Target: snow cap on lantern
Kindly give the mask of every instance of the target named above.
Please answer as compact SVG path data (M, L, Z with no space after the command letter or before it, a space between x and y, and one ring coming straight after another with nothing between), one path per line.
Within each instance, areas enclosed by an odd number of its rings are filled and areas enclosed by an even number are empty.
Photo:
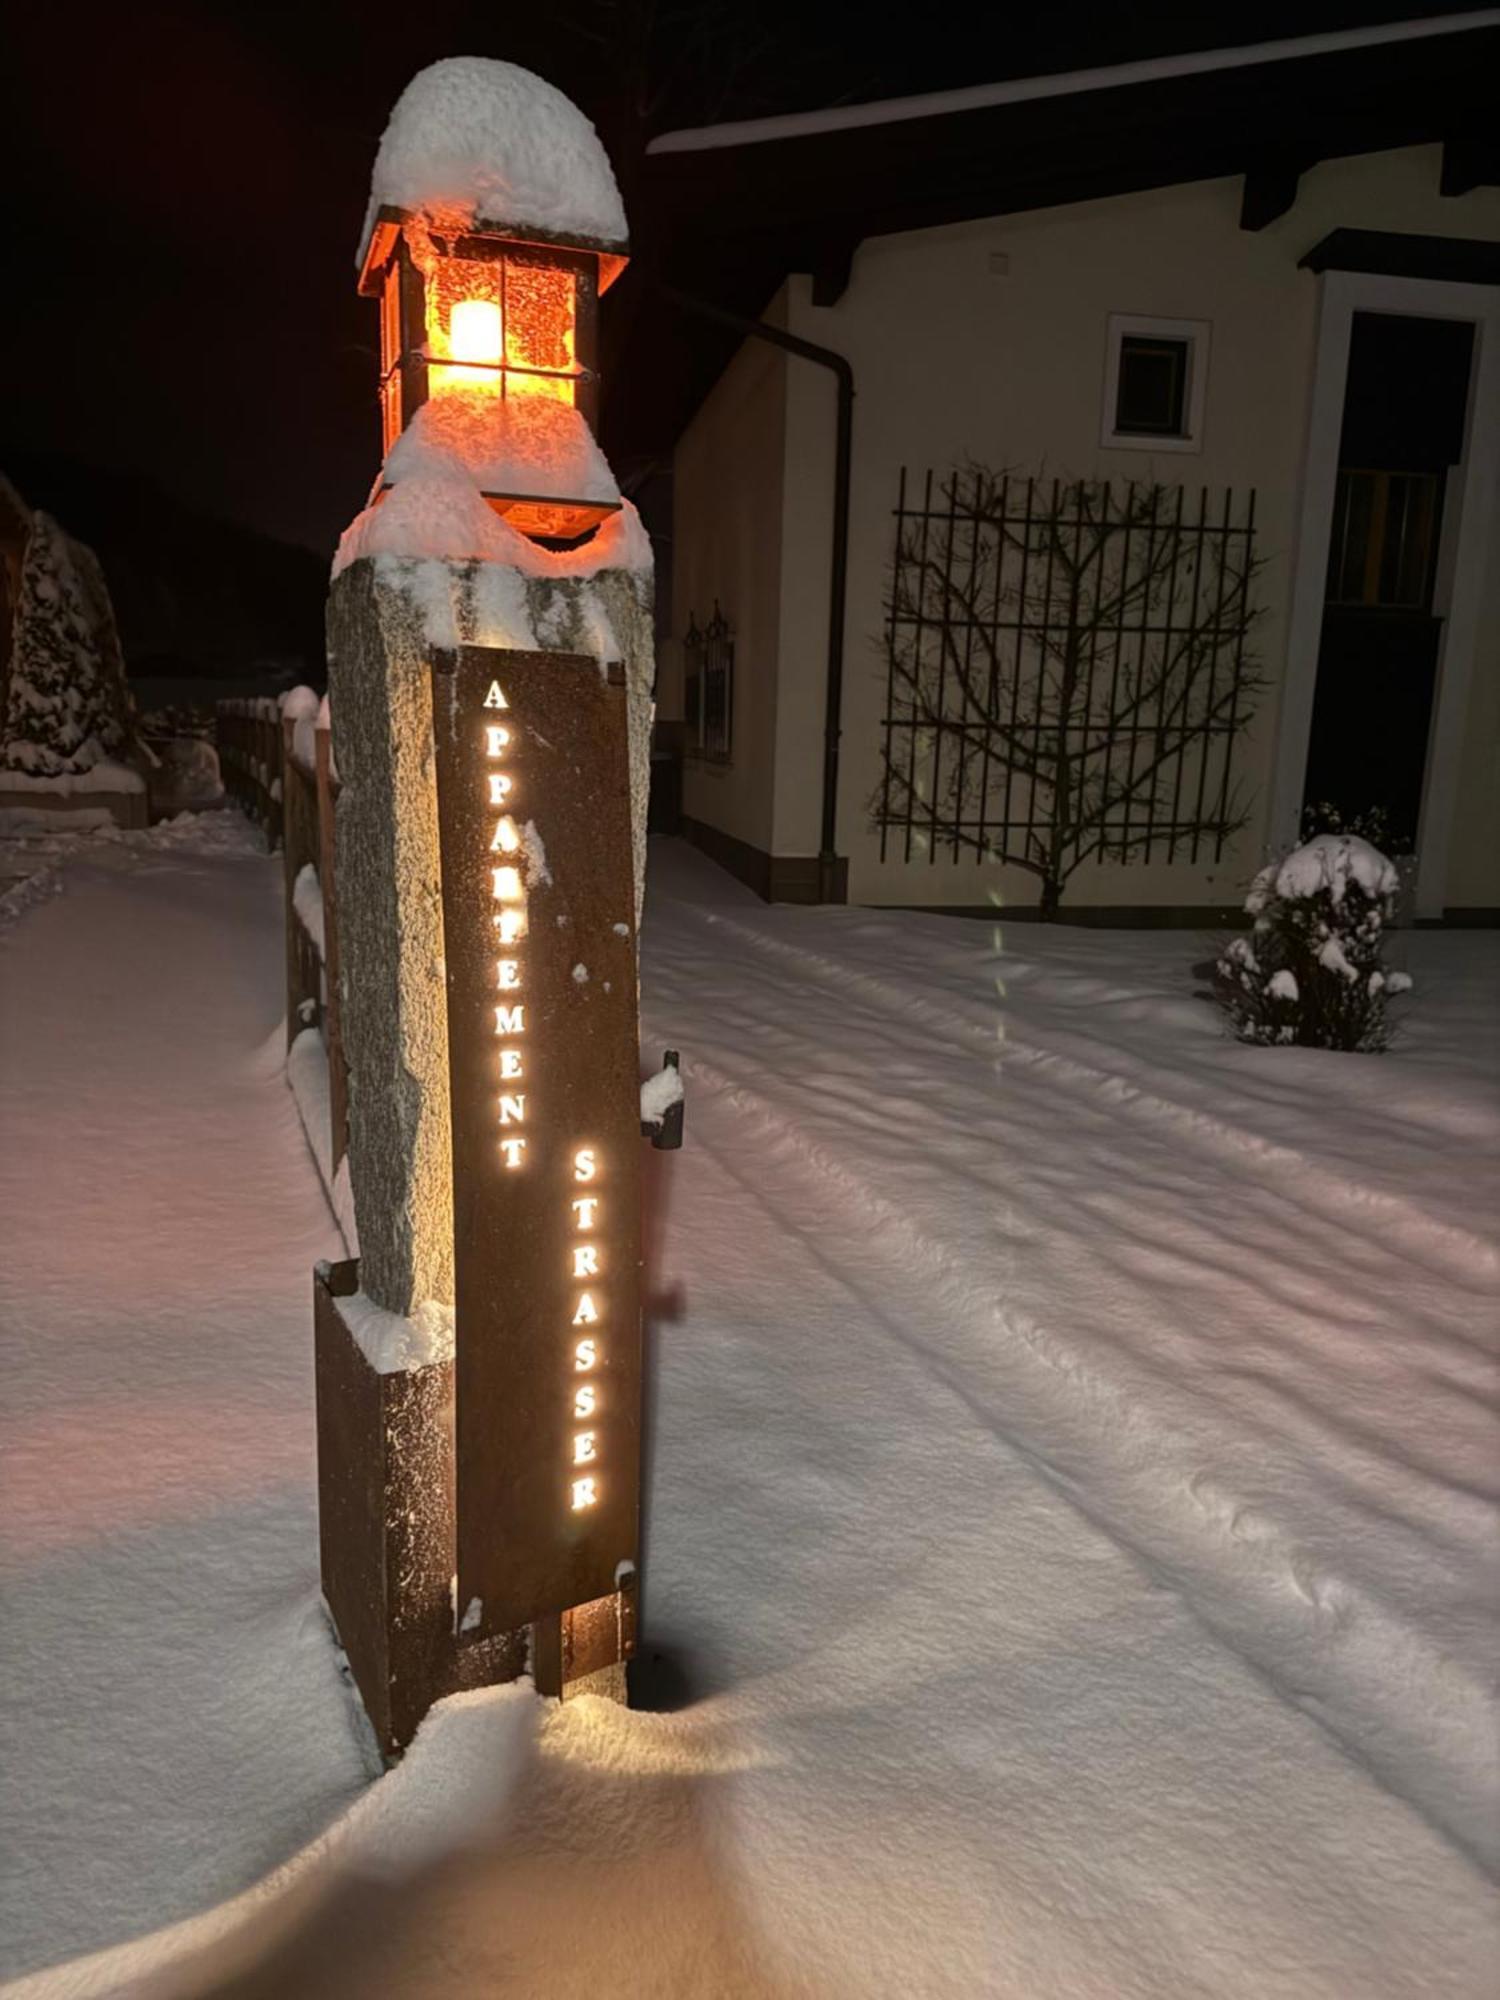
M418 73L399 99L378 150L359 261L361 293L381 298L381 394L386 487L437 471L475 485L491 509L524 533L545 540L572 541L618 510L621 496L591 433L597 410L597 301L627 261L625 217L608 159L590 123L558 90L522 68L486 58L451 58Z

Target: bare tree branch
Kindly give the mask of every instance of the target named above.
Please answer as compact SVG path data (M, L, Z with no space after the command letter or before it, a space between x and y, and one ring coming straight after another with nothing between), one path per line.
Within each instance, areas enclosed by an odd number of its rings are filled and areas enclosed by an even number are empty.
M1205 489L1193 514L1182 490L1138 482L1026 479L972 464L953 474L920 522L899 534L887 603L888 749L871 811L875 825L945 848L985 853L1040 877L1042 914L1054 915L1067 880L1086 859L1107 854L1120 859L1229 837L1247 818L1229 782L1232 748L1261 684L1247 647L1258 613L1250 598L1257 569L1249 520L1230 520L1230 495L1211 517Z

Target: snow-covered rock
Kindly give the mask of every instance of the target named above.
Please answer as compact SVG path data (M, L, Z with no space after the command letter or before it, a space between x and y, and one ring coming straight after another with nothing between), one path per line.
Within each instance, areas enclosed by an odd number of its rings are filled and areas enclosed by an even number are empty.
M150 787L153 812L169 814L222 804L224 793L219 758L214 745L201 737L178 736L160 745L158 768L152 773Z

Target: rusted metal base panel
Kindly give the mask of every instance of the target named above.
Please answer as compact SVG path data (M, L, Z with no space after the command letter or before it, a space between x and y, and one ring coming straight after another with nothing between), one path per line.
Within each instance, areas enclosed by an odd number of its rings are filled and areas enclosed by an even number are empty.
M620 1698L623 1702L623 1669L636 1650L636 1589L633 1575L620 1590L563 1612L540 1617L532 1626L532 1672L537 1693L562 1700L586 1681L591 1682L590 1692L606 1692L605 1680L611 1669L619 1669Z
M357 1261L318 1269L313 1281L321 1571L325 1598L379 1746L388 1760L400 1755L432 1703L455 1691L516 1678L524 1668L524 1634L502 1634L484 1643L457 1646L451 1589L454 1566L453 1368L450 1362L404 1372L380 1373L366 1360L335 1303L359 1289Z

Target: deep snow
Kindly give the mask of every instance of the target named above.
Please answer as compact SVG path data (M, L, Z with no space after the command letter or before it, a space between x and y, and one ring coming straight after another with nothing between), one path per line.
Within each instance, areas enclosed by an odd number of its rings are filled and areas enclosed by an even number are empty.
M315 1595L312 1372L307 1335L312 1260L341 1253L282 1073L285 980L274 943L283 918L276 872L237 813L176 828L72 844L72 859L53 854L51 890L0 933L0 1786L0 1970L13 1971L116 1940L229 1895L309 1838L356 1795L366 1771Z
M363 1794L319 1848L297 1850L359 1786L361 1759L315 1610L308 1265L337 1244L274 1062L281 927L270 862L116 851L68 864L61 895L23 912L4 941L5 1125L38 1138L6 1149L7 1425L12 1594L6 1609L5 1966L18 1972L205 1910L186 1925L17 1986L15 1993L580 1993L623 1980L660 1995L1286 1996L1487 1995L1500 1939L1483 1860L1495 1861L1494 1645L1497 1565L1495 988L1500 940L1479 934L1403 937L1420 985L1401 1046L1380 1058L1238 1047L1193 987L1206 939L998 927L875 912L764 909L689 851L653 850L642 1047L683 1049L687 1148L648 1154L655 1381L645 1628L678 1713L629 1715L592 1701L551 1709L512 1689L443 1705L398 1773Z

